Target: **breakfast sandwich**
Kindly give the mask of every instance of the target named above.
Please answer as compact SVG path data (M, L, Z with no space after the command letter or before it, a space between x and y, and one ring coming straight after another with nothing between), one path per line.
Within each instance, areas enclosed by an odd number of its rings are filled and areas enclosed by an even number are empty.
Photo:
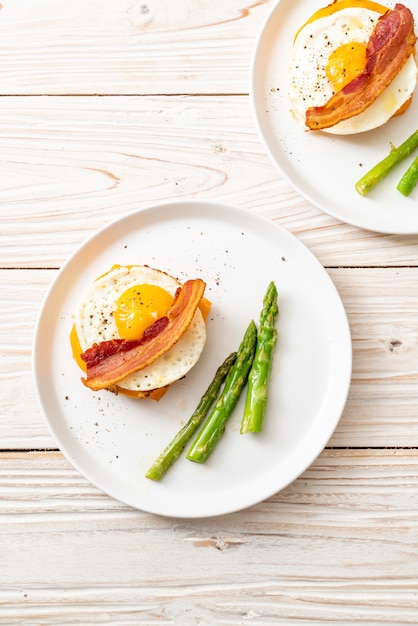
M82 380L85 385L94 391L105 389L138 398L150 397L159 400L171 384L183 377L198 362L206 341L206 329L205 320L210 307L209 301L204 297L205 283L200 279L189 280L182 284L175 278L160 270L143 265L115 266L92 283L74 316L74 323L71 334L71 343L74 358L86 375Z
M416 40L412 11L402 4L398 4L392 9L370 0L335 0L333 3L315 12L297 32L294 41L290 66L289 98L294 116L306 130L321 130L336 134L351 134L367 131L381 126L394 116L403 113L410 105L417 81Z

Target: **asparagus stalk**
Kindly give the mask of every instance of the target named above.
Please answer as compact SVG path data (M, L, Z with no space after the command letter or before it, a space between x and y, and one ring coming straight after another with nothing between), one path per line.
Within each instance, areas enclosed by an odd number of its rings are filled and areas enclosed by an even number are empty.
M215 405L206 419L200 432L186 455L189 460L200 463L204 463L209 457L218 441L223 435L227 421L236 405L243 388L246 384L249 371L253 360L257 336L257 328L255 322L251 320L238 350L236 360L226 378L224 387Z
M218 396L220 388L232 366L236 358L236 353L231 353L218 368L212 381L200 400L195 410L188 421L176 435L150 467L145 476L151 480L158 481L162 478L173 463L177 460L184 448L206 416L210 408Z
M392 146L389 154L365 174L354 186L359 194L364 196L381 180L402 160L411 154L418 146L418 128L411 136L398 147Z
M416 185L418 181L418 156L415 159L406 171L398 183L397 188L404 196L408 196L412 191Z
M268 287L263 300L263 307L260 314L260 320L255 353L248 379L248 384L243 416L240 430L241 434L252 432L262 432L268 396L268 386L272 365L274 348L277 341L277 332L275 325L279 312L277 299L278 295L276 285L272 281Z

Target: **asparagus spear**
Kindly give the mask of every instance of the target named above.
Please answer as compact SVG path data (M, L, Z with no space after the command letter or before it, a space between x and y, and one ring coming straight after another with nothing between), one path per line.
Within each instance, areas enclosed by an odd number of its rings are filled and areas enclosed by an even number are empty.
M225 429L226 423L237 403L242 390L246 383L249 371L253 360L257 336L257 328L255 322L251 320L238 350L236 360L227 376L224 387L221 394L206 420L201 430L193 444L186 455L188 459L199 463L203 463L208 459L216 444L223 434Z
M241 434L252 432L262 432L268 396L268 386L273 358L273 353L277 340L277 332L275 324L279 311L277 300L278 296L277 289L273 281L268 287L264 297L260 318L256 348L254 358L248 379L248 384L243 416L240 430Z
M382 179L402 160L411 154L418 146L418 128L411 136L398 147L392 146L389 154L364 175L354 186L359 194L364 196Z
M231 353L218 368L212 381L200 400L195 410L189 420L177 434L154 462L147 472L146 477L158 482L165 474L169 468L177 459L190 439L204 419L213 403L217 397L221 386L236 359L236 353Z
M408 196L412 191L416 185L418 181L418 156L415 159L406 171L398 183L397 188L404 196Z

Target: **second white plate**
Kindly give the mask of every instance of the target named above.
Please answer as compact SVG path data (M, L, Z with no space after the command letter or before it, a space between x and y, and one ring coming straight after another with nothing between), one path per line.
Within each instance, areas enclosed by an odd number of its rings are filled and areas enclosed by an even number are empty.
M332 136L325 133L306 132L294 121L289 109L288 92L288 71L294 35L304 22L318 9L327 4L324 0L280 0L273 8L260 32L252 61L250 90L255 119L269 155L284 177L304 198L323 211L347 223L373 231L391 234L418 234L418 187L407 199L396 190L397 183L409 163L401 163L365 197L359 196L354 187L357 180L389 152L391 143L398 145L408 138L417 127L418 111L418 94L414 98L412 104L405 114L391 120L384 126L373 131L350 136ZM418 24L417 9L410 0L409 5Z

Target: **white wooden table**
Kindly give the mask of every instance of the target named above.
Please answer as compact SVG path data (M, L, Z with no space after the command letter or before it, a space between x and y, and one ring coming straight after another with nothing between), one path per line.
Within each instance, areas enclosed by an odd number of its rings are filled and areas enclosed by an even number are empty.
M341 223L309 205L281 178L264 151L252 117L248 93L250 59L256 36L272 2L237 0L87 0L2 0L0 15L0 277L1 294L0 515L0 624L151 624L179 626L305 624L418 624L418 238L375 234ZM120 504L97 490L65 460L48 430L35 397L31 368L31 348L35 322L45 292L66 258L98 228L133 209L180 198L216 199L265 215L293 233L318 257L339 290L349 318L354 350L352 383L346 409L326 449L303 475L283 491L252 508L222 517L191 521L157 517Z

